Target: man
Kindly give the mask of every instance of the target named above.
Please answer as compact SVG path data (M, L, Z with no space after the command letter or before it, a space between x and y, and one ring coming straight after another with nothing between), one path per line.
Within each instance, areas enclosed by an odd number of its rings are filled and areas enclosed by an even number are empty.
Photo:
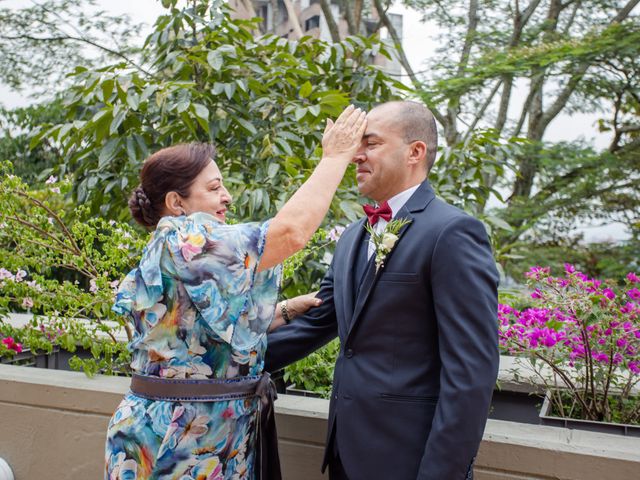
M272 371L301 358L339 335L341 346L335 369L328 425L328 438L322 470L329 466L331 480L423 479L451 480L472 478L472 465L482 436L498 369L497 310L497 274L486 232L481 222L436 198L426 178L435 159L437 144L436 124L430 111L416 102L390 102L374 108L367 116L367 127L354 161L359 192L381 205L387 200L393 218L410 220L398 233L399 238L378 270L363 219L347 227L336 247L332 264L323 280L318 295L324 303L270 335L265 368ZM383 231L389 217L385 212L372 212L375 231Z

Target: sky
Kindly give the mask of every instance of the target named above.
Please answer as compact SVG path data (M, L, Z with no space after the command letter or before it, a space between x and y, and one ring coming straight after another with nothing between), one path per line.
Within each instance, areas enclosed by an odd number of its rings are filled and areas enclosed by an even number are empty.
M437 33L432 25L421 23L420 16L400 5L395 5L390 9L391 13L403 14L403 44L408 58L415 71L421 71L428 68L429 56L435 49L435 37ZM606 148L609 140L608 136L597 132L595 126L597 115L576 114L572 115L560 115L550 124L544 140L552 141L581 139L599 149ZM98 8L106 11L113 15L128 14L134 23L140 24L140 39L145 38L157 17L166 11L159 0L97 0ZM623 239L628 236L620 223L603 226L587 226L578 229L584 233L586 241L599 241ZM12 91L0 84L0 104L8 108L24 106L32 102L27 93L22 94ZM18 7L31 4L31 0L3 0L1 7ZM520 98L524 99L526 92L521 88Z

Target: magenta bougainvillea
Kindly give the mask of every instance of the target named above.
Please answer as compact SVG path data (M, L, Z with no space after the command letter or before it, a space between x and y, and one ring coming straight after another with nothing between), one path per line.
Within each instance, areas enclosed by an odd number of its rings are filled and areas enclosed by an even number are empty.
M509 354L529 356L537 374L552 388L564 387L564 392L551 399L558 402L569 397L574 404L572 408L581 417L594 420L620 420L634 424L640 418L640 402L633 398L633 389L640 379L640 278L632 271L619 283L591 278L565 263L563 276L553 276L549 267L532 267L526 275L531 294L530 307L519 310L506 304L499 305L500 344ZM558 405L557 412L568 410Z

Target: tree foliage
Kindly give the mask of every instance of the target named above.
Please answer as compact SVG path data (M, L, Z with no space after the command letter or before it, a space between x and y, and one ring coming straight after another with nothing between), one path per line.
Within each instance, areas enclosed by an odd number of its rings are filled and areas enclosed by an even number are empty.
M79 202L88 202L94 210L121 217L127 194L135 184L141 162L150 152L172 144L197 140L215 142L219 150L219 164L235 196L235 207L238 218L263 218L274 213L288 196L292 186L298 185L312 169L318 156L319 141L327 117L334 117L350 102L365 106L393 97L402 86L366 62L371 54L385 51L380 44L353 37L333 46L307 37L293 43L272 35L254 37L255 22L230 19L227 13L217 14L203 1L194 8L175 10L159 18L145 45L152 74L147 76L123 63L95 69L77 67L65 103L68 114L67 122L41 129L33 139L33 146L43 139L52 139L60 145L66 162L60 166L60 174L73 173L77 180L75 193ZM345 195L333 211L335 218L353 218L353 196Z

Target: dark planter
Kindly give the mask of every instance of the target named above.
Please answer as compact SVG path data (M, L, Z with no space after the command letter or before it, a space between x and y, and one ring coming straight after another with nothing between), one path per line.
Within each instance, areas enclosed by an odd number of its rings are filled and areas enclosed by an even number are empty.
M540 424L539 412L544 400L544 395L533 392L514 391L502 389L498 390L494 390L489 415L490 419L500 420L531 424Z
M296 388L296 383L291 385L286 386L285 392L286 394L316 398L323 398L321 394L316 392L298 388Z
M51 353L49 353L42 351L36 351L36 352L26 349L12 357L4 357L0 358L0 363L9 365L20 366L27 366L40 368L55 369L59 368L60 360L59 362L60 351L58 347L54 347Z
M566 418L559 417L550 415L552 407L549 393L544 398L539 416L540 420L540 424L550 426L556 426L566 428L576 429L604 433L623 435L634 437L640 437L640 425L621 424L595 421Z

